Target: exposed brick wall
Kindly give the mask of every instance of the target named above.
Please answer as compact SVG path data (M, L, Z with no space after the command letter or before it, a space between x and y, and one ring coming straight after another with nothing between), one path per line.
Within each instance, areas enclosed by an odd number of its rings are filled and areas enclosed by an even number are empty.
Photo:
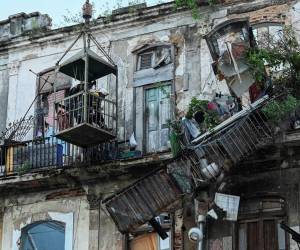
M52 200L66 198L71 197L84 196L85 194L85 192L81 189L66 189L68 190L63 190L54 192L49 194L46 196L46 200Z
M246 13L240 14L233 14L229 16L230 18L249 17L250 19L250 23L252 24L256 24L269 22L284 23L288 25L289 21L285 14L288 10L290 5L286 4L282 4L284 5L275 5L271 6L258 10Z
M183 213L182 209L175 211L174 220L175 225L174 229L173 244L173 249L176 250L183 250L184 240L182 229L183 223Z
M287 4L283 4L285 5L273 6L272 6L253 12L250 13L250 22L254 24L258 23L267 22L280 22L285 23L286 21L286 16L284 13L289 10L287 9L289 8Z

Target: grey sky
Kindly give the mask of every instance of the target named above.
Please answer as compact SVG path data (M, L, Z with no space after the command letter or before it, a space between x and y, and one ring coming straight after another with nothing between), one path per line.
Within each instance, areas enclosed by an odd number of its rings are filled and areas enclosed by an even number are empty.
M6 18L10 15L22 12L28 13L36 11L49 14L53 21L55 27L62 25L63 21L63 16L68 14L68 11L73 14L75 14L79 12L85 0L0 0L1 5L0 12L0 20L8 19ZM126 6L128 5L128 2L134 2L129 0L94 0L90 2L94 2L96 7L96 13L98 15L108 9L112 9L119 5ZM148 6L162 2L166 2L168 0L146 0ZM137 0L133 1L137 3Z

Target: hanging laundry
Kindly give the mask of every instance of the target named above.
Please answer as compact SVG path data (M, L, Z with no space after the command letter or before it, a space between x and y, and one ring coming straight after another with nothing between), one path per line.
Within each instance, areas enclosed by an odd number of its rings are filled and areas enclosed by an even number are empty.
M131 137L130 135L129 143L130 149L133 150L137 147L138 144L137 144L134 133L132 133Z
M182 120L184 126L189 133L192 138L193 139L198 137L201 133L196 122L192 119L188 119L184 117Z
M54 95L54 93L48 95L47 99L48 103L48 114L49 115L45 116L45 120L50 126L54 127L54 101L58 102L62 100L65 96L65 90L59 90L61 91L57 91Z

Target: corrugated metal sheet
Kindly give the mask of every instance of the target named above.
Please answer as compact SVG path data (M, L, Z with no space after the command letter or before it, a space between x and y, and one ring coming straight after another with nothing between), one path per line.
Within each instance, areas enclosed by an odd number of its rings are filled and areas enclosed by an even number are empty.
M125 233L133 230L147 222L152 218L158 215L167 207L175 202L179 198L182 193L180 189L170 175L165 170L161 170L139 181L126 189L106 202L107 209L117 226L120 232Z

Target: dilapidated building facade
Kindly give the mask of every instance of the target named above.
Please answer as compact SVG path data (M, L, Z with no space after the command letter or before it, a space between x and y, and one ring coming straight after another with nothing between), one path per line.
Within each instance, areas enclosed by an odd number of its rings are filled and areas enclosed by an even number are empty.
M237 58L241 50L228 49L227 41L217 40L236 30L245 36L242 41L255 40L258 45L263 33L276 35L284 25L291 25L299 39L300 17L300 2L285 0L259 0L253 1L225 0L212 6L205 1L199 1L199 18L193 18L190 9L176 8L173 2L148 7L144 4L117 10L109 17L101 17L87 26L79 25L51 30L51 17L38 13L20 13L0 22L0 129L2 133L0 176L0 250L14 249L117 250L217 249L230 250L275 249L280 250L297 249L297 244L290 234L280 227L282 222L295 232L300 232L299 133L288 116L280 129L268 123L261 110L271 97L255 95L249 90L253 82L245 70L237 73L240 61L233 61L234 74L226 67L227 60L216 70L216 63L222 63L222 50L228 50L231 58ZM223 122L205 133L196 129L186 121L179 154L174 151L170 133L170 121L184 117L193 97L225 106ZM202 233L201 240L195 243L189 240L189 229L198 225ZM82 30L93 36L89 39L76 39ZM90 83L88 95L85 89L76 90L81 82ZM80 67L88 61L91 67L81 74ZM85 40L89 48L81 55L82 48L86 46ZM232 96L239 96L238 104ZM88 126L80 127L83 120ZM225 73L220 77L219 68ZM236 48L245 48L240 43Z

